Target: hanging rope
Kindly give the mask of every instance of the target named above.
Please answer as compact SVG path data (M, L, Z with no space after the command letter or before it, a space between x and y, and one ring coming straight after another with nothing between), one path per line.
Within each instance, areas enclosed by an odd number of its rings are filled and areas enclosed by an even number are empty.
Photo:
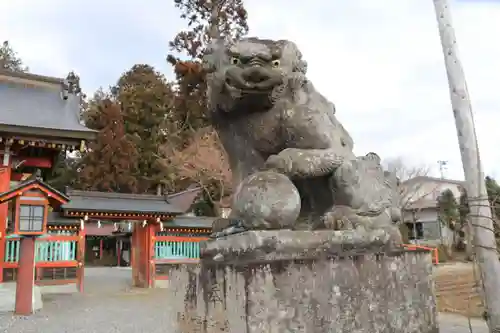
M485 289L483 277L478 272L478 265L476 252L476 248L482 248L490 251L494 251L497 257L499 253L497 247L486 246L481 244L477 244L475 234L472 230L468 230L469 233L473 233L472 251L473 271L474 286L478 292L482 297L482 305L485 309L483 313L483 319L487 322L490 311L487 306L487 297L489 297ZM495 238L495 232L494 228L471 222L474 220L481 218L486 218L491 221L494 227L495 221L493 218L494 214L487 216L476 213L470 213L468 214L470 229L481 228L492 232ZM479 208L486 208L491 209L491 205L480 204L483 202L489 202L489 198L485 197L478 197L472 198L468 197L468 201L470 212L479 212ZM471 310L471 295L468 296L468 311L467 316L470 333L473 333ZM494 329L491 333L500 333L500 329ZM480 286L482 290L478 290Z

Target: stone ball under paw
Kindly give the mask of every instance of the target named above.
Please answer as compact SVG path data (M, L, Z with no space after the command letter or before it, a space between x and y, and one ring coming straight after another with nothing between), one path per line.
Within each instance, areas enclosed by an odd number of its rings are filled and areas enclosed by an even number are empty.
M301 200L298 190L288 177L282 174L271 171L262 171L251 175L242 181L236 190L233 201L231 216L242 219L245 226L250 229L270 229L291 228L296 221L300 213L301 207Z

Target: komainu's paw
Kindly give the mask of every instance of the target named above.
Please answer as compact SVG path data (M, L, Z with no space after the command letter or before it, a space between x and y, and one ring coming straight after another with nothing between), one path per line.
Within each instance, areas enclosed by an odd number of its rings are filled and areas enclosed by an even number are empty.
M264 170L269 170L277 172L282 174L287 175L292 171L293 165L292 160L287 158L281 154L277 154L279 155L271 155L267 160L264 165Z
M335 230L351 230L356 228L358 218L350 207L346 206L338 206L323 215L322 221L326 229Z
M214 220L212 224L212 232L219 232L227 228L231 225L231 220L227 218L218 218Z
M209 238L218 238L246 231L248 230L242 225L244 224L240 220L236 219L226 218L217 218L212 224L212 233Z
M389 226L381 228L382 229L386 231L389 235L389 242L392 247L396 247L397 248L401 247L404 242L403 243L403 238L401 233L398 227L393 225L394 226Z

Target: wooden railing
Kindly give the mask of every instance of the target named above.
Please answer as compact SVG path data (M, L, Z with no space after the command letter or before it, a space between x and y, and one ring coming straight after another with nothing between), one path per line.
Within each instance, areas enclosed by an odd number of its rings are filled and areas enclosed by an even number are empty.
M35 263L51 263L72 261L76 261L78 239L79 237L68 232L63 233L52 234L44 237L37 238L35 252ZM17 237L7 236L4 263L17 266L20 254L20 239Z
M199 262L200 256L200 242L209 239L205 237L168 236L160 235L154 238L153 251L155 278L157 280L164 280L168 279L169 272L173 264L193 264Z
M155 236L154 253L155 262L159 263L178 262L186 261L190 262L199 260L200 256L200 247L199 245L200 241L207 240L207 238L203 237L163 236Z
M78 250L80 235L69 231L57 231L45 236L37 238L35 246L35 282L40 285L68 284L75 283L81 285L83 275L82 271L83 267L78 260ZM15 235L11 235L6 237L4 264L3 263L4 275L10 277L6 280L15 281L20 255L20 238Z

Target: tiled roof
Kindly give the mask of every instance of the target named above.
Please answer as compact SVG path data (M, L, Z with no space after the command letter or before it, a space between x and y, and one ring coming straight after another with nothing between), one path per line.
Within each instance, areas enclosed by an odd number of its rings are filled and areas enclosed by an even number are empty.
M217 218L213 217L209 217L187 216L176 216L173 220L166 223L164 227L174 227L197 228L212 228L212 223Z
M401 185L403 185L415 182L424 182L426 181L453 184L464 186L466 182L459 180L447 179L428 176L417 176L406 180L401 183Z
M2 193L0 193L0 202L4 202L4 198L8 198L13 196L16 192L21 191L25 191L25 190L34 186L38 186L39 189L42 188L44 192L50 192L60 197L63 201L67 201L70 199L66 195L60 192L46 183L38 179L32 179L27 181L18 183L17 185ZM11 199L6 199L9 200Z
M71 93L67 93L67 100L62 97L63 86L62 81L59 84L55 78L49 78L53 81L44 80L46 85L31 85L14 81L4 80L0 80L0 131L36 135L42 130L45 136L69 138L79 140L84 139L89 140L95 138L95 132L79 123L80 97ZM30 75L34 78L41 80L37 75ZM0 75L6 74L0 71Z
M60 215L60 213L54 212L50 212L48 215L47 220L47 224L50 225L80 225L80 219L74 218L67 218Z
M84 211L107 212L121 213L130 212L144 213L176 214L184 213L183 210L168 202L164 196L147 195L113 193L90 191L79 191L73 190L66 192L70 199L69 203L62 206L63 211Z
M189 186L186 190L173 194L167 195L167 201L184 212L187 212L191 207L194 201L199 195L202 189L198 186Z

